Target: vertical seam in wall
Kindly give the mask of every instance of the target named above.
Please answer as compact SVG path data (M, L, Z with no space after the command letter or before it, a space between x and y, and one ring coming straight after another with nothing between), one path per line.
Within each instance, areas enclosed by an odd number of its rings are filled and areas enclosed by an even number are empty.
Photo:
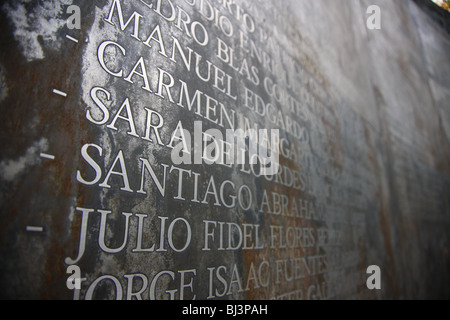
M417 21L411 11L411 6L416 4L412 1L408 1L408 14L414 25L415 26L414 31L419 42L421 54L421 58L425 73L427 76L426 85L432 99L432 103L431 107L436 115L438 119L439 130L443 135L445 142L446 140L447 147L450 147L450 141L445 131L444 126L441 115L438 108L436 98L430 84L430 79L435 79L435 76L429 71L428 66L430 62L426 53L422 37L419 31L419 26ZM417 10L421 10L421 8L417 7Z
M396 229L398 217L396 213L400 208L399 204L396 200L397 196L397 179L393 168L396 161L392 147L392 137L385 114L385 110L378 96L380 94L375 91L378 87L374 78L373 73L377 76L376 71L377 67L375 61L372 50L368 49L363 53L368 54L368 60L370 64L371 70L367 78L371 88L372 99L376 109L375 114L379 130L374 130L380 135L382 158L381 158L382 163L378 168L383 176L380 180L380 206L386 206L388 210L385 218L387 223L380 225L380 228L390 227L386 230L387 234L382 236L382 240L385 244L385 247L392 253L387 255L387 261L391 267L388 286L391 286L391 297L400 297L404 294L405 290L401 284L403 283L402 275L397 273L396 260L391 257L396 254L396 243L402 242L397 239L397 234ZM366 11L361 1L355 1L357 4L361 13L362 21L364 28L364 37L366 44L366 48L370 48L371 43L370 39L371 37L366 26ZM383 11L381 14L381 26L383 31ZM380 220L382 217L383 213L380 213ZM378 160L376 164L380 165Z

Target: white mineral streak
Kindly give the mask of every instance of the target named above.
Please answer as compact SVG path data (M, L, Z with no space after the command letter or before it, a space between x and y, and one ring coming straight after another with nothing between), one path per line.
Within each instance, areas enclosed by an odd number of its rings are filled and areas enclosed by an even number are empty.
M0 102L4 100L7 97L8 93L8 89L5 77L3 70L3 69L0 65Z
M135 63L128 62L140 56L146 57L146 64L151 59L149 49L128 36L128 32L122 32L117 24L117 13L113 20L117 25L112 25L105 21L109 14L111 7L110 3L102 8L96 7L94 21L88 33L89 39L82 56L82 99L87 107L83 114L89 111L93 119L100 120L104 115L91 98L91 90L95 87L102 87L111 94L109 101L98 91L98 95L110 112L110 117L107 123L103 125L98 125L85 120L92 129L96 127L100 129L89 142L100 146L103 151L102 159L105 170L109 169L120 150L122 150L130 173L132 166L140 166L139 157L147 158L157 172L162 168L152 152L156 144L136 137L128 136L125 130L114 131L106 127L127 97L129 100L138 135L143 137L147 114L144 107L156 110L162 109L160 101L149 104L150 93L144 91L138 83L131 84L109 74L103 69L98 60L98 46L105 41L113 41L118 43L126 49L126 61L121 51L114 46L108 46L105 51L105 64L112 70L118 70L122 69L124 74L128 74ZM98 193L99 207L112 212L107 221L106 230L106 244L110 244L112 238L123 239L123 231L115 231L112 224L123 223L125 217L120 213L129 212L149 215L145 222L148 234L158 234L158 225L157 213L154 207L158 192L149 180L144 187L148 192L145 198L130 207L117 205L118 201L111 197L111 189L101 188ZM127 266L140 266L139 271L149 277L154 270L164 270L166 261L171 261L171 251L164 255L164 259L153 257L150 261L147 253L128 254L136 246L137 230L137 219L134 215L130 220L127 246L123 250L127 253ZM101 274L118 273L120 269L125 268L124 272L128 271L118 256L101 253L97 258ZM160 239L147 238L145 246L149 246ZM131 7L130 3L122 2L123 8ZM131 156L135 150L139 151L137 158ZM159 286L163 287L166 280L161 279ZM131 187L135 190L140 186L135 184ZM167 67L164 63L161 68Z
M61 45L57 35L58 30L65 25L68 17L65 11L67 6L72 4L72 0L49 1L43 1L39 2L30 0L20 0L16 1L11 1L3 5L2 9L10 20L14 27L14 37L20 44L23 54L28 61L38 60L45 58L41 43L37 40L40 35L45 45L51 47L52 49L59 50ZM34 6L31 10L27 7L32 5Z
M88 107L88 109L94 119L101 119L102 115L101 111L95 105L91 97L91 89L95 87L102 87L107 89L112 94L108 103L106 96L101 98L100 93L98 95L109 109L116 99L116 93L113 86L107 85L110 77L102 68L97 59L97 48L104 40L117 41L117 36L118 30L113 26L104 22L103 18L107 17L109 6L105 6L105 9L95 8L95 20L89 32L89 41L83 54L82 63L82 99ZM102 130L96 141L89 141L99 145L104 149L104 163L110 163L116 155L105 151L110 150L111 140L106 130ZM106 201L108 190L102 190L99 195L102 205ZM111 51L109 54L113 54Z
M90 94L91 88L98 86L104 87L108 82L110 77L108 73L104 71L98 61L97 54L98 47L104 40L117 41L117 34L120 30L104 21L103 18L107 17L109 6L105 6L105 9L95 8L95 20L89 33L89 41L83 54L83 58L82 73L83 77L82 82L82 97L85 103L90 107L93 103ZM114 100L115 96L115 92L111 86L108 86L107 90L111 92L111 99ZM91 111L94 118L100 114L94 114L98 108L93 108ZM113 55L112 48L105 51L108 56ZM108 66L114 68L111 64Z

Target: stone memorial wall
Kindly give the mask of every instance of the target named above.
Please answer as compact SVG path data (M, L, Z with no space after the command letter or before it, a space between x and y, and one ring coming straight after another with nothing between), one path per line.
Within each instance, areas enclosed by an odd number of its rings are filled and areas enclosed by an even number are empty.
M27 1L5 1L0 10L0 102L2 125L0 131L0 256L1 297L9 299L138 299L148 300L259 299L263 300L449 298L450 273L450 196L450 112L450 36L413 1L365 1L169 0ZM381 9L380 29L370 28L368 8L373 4Z

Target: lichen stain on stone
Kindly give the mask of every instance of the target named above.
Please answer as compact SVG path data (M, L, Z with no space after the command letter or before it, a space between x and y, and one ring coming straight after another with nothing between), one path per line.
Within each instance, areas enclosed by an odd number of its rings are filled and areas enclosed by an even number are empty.
M66 6L71 5L73 0L50 1L40 2L27 0L13 1L6 2L1 8L14 26L14 37L20 44L24 56L29 61L44 59L44 51L38 38L41 37L44 45L56 50L60 50L61 46L57 33L59 29L66 25L67 17L65 12Z
M13 181L29 167L37 164L40 160L39 156L40 152L44 152L48 147L48 139L43 138L34 143L29 147L24 155L19 158L15 160L11 160L11 159L0 162L0 179L9 182Z

